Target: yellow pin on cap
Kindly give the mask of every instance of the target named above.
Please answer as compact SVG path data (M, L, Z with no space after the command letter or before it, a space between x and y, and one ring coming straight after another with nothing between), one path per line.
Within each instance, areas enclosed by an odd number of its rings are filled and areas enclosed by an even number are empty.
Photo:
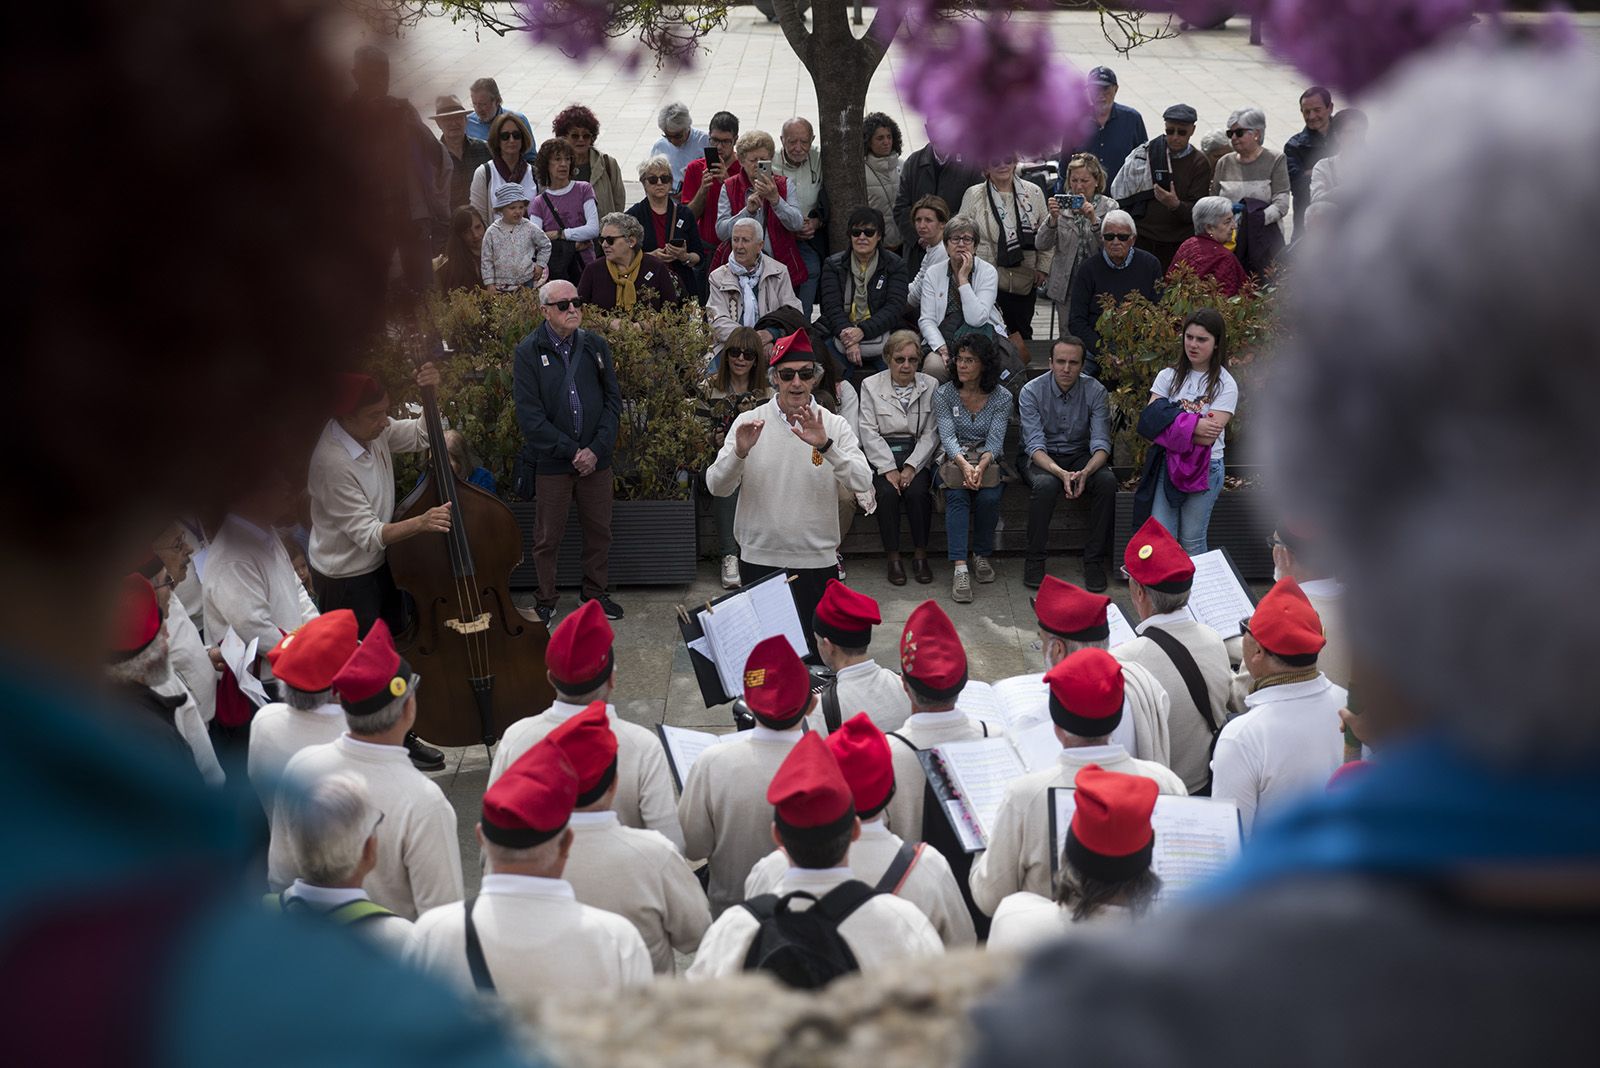
M759 687L764 684L766 673L766 668L749 670L745 673L744 680L745 687Z
M1137 554L1138 558L1142 560L1148 559L1154 553L1153 545L1149 544L1144 544L1139 550Z
M406 693L408 688L408 684L406 680L400 677L396 677L391 679L389 686L389 690L392 696L396 698L403 697Z

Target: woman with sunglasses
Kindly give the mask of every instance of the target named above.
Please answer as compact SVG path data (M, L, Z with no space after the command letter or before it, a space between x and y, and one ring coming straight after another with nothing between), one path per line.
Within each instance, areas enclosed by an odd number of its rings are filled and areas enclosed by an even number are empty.
M906 584L906 571L901 561L900 534L902 510L909 520L914 554L912 572L919 584L933 581L926 553L931 529L933 457L939 446L933 399L939 383L918 369L922 361L918 336L913 330L898 330L889 337L884 348L889 368L864 380L860 390L858 429L863 452L874 472L875 514L887 560L887 581L897 586Z
M753 329L739 326L730 335L717 370L697 388L696 414L707 426L715 449L721 449L730 426L739 415L765 403L772 392L765 378L756 371L763 358L762 334ZM712 497L717 533L723 589L731 589L739 586L738 546L733 531L739 493L735 490L729 497Z
M884 217L875 207L859 207L848 216L849 249L830 256L822 265L819 292L821 323L830 336L827 345L845 376L855 378L884 369L883 346L890 333L899 327L907 305L908 277L903 259L883 245Z
M524 156L531 142L531 133L520 117L513 112L503 111L490 123L490 140L491 160L479 167L473 179L468 199L487 228L494 220L494 194L504 184L515 184L522 187L530 204L535 200L540 188L532 165Z
M959 214L950 218L944 229L945 259L941 262L925 264L919 298L919 328L928 351L922 370L940 382L947 380L951 348L958 339L973 333L983 333L996 340L1004 334L1005 322L996 301L999 281L996 268L977 256L977 227L969 217Z
M1233 149L1216 163L1210 188L1210 195L1225 197L1234 204L1235 213L1245 216L1241 229L1249 225L1250 218L1259 212L1262 246L1257 261L1262 267L1270 264L1284 245L1281 222L1290 213L1291 189L1286 159L1281 152L1264 144L1265 117L1260 108L1248 107L1231 113L1226 132Z
M646 196L628 209L627 213L639 222L643 230L641 248L667 263L677 281L680 293L686 298L699 292L696 272L702 263L704 252L695 216L671 191L672 179L671 161L665 154L656 154L639 165L638 175Z
M676 303L680 299L676 284L666 263L640 249L644 230L638 220L626 213L617 212L606 215L601 221L599 240L603 256L585 269L578 285L578 294L584 303L605 310L630 310L640 302L661 306Z
M993 552L1003 486L997 469L1013 407L1012 392L1001 387L1001 360L996 343L984 334L975 332L956 341L951 380L941 385L935 395L934 409L944 460L945 509L948 556L953 565L952 599L959 604L973 601L972 576L969 572L969 519L972 569L979 583L992 583L996 576L989 559Z

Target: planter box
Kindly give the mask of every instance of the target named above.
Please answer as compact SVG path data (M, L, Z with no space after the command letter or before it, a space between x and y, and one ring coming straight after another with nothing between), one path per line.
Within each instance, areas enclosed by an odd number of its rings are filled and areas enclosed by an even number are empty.
M609 564L610 586L687 584L695 579L697 567L695 505L693 498L679 501L614 501L611 527L612 537ZM570 512L557 561L557 586L576 589L582 582L582 543L575 505ZM511 573L512 589L531 589L537 586L532 560L537 502L508 502L523 532L523 563Z
M1272 555L1266 540L1273 531L1273 520L1264 513L1265 495L1253 487L1235 490L1224 490L1217 499L1211 518L1208 534L1209 548L1226 548L1243 578L1252 581L1270 581L1273 573ZM1119 491L1116 502L1116 518L1113 547L1113 559L1119 566L1125 547L1132 534L1133 493Z

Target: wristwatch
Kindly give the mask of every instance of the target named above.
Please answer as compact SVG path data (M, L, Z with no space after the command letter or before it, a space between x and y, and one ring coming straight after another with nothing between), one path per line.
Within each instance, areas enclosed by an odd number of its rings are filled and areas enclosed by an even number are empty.
M820 455L824 455L830 450L834 443L833 439L829 438L820 446L814 450Z

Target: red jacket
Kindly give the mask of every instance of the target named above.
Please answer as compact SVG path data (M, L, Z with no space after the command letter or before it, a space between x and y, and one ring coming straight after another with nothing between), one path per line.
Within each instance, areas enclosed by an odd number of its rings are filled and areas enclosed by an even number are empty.
M1198 278L1212 277L1217 280L1225 295L1236 296L1247 280L1246 272L1234 253L1207 233L1186 239L1176 253L1166 275L1169 280L1180 264L1187 264Z
M771 247L771 255L788 269L792 285L797 289L808 277L808 272L801 257L796 236L763 206L760 219ZM736 213L746 201L750 192L750 183L742 169L737 169L724 184L724 189ZM711 265L713 269L725 263L731 254L731 244L727 241L720 241ZM786 178L780 175L773 176L780 199L786 195ZM717 214L716 207L708 206L706 214L714 220Z
M698 222L699 233L705 247L714 248L719 244L715 226L718 200L723 183L712 178L707 188L706 198ZM687 207L701 186L707 182L705 159L692 160L686 165L681 186L680 202Z

